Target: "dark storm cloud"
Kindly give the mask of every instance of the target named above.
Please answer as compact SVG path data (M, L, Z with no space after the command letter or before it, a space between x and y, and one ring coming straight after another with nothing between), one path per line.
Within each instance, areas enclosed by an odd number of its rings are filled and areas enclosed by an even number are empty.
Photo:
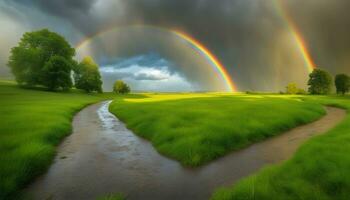
M49 14L52 15L60 17L67 18L74 20L75 20L75 17L79 17L82 15L87 16L91 7L97 1L95 0L4 0L7 2L14 2L25 5L31 7L36 7Z
M32 7L49 15L63 19L88 36L106 27L139 24L149 24L157 26L180 29L190 34L203 43L221 60L242 90L259 90L272 89L276 90L283 89L286 82L297 82L303 84L308 76L300 77L301 72L305 70L301 62L293 62L296 58L291 56L292 47L282 41L288 37L283 37L284 31L289 31L278 13L272 0L49 0L5 0L10 4L15 1L19 5ZM350 72L350 60L349 56L350 50L350 11L350 0L278 0L286 2L288 11L303 35L310 49L311 54L318 66L328 69L333 73ZM133 47L124 51L127 56L131 56L131 52L145 53ZM103 64L113 61L113 57L109 56ZM147 42L140 42L140 47L146 50L142 45L148 46Z

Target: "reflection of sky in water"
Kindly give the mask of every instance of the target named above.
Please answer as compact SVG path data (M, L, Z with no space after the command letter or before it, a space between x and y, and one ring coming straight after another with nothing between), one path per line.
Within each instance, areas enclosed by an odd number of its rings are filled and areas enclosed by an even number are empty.
M114 116L110 113L108 109L110 104L113 101L109 101L105 103L97 110L97 113L101 122L103 128L108 129L112 129L114 127L116 120Z

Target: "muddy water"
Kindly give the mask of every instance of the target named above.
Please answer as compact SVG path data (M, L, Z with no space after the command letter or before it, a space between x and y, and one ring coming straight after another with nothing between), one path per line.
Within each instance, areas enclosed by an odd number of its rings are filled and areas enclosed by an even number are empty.
M46 174L39 178L25 190L35 199L94 199L105 194L121 192L131 200L138 199L166 200L179 199L208 199L215 188L233 183L243 177L255 172L265 165L273 163L289 158L303 141L317 134L327 131L341 121L345 116L345 111L335 108L327 107L328 114L316 122L293 129L281 135L230 154L209 164L199 168L193 169L184 168L177 162L163 156L156 152L149 142L136 136L130 131L115 117L108 110L109 102L104 102L87 107L76 115L73 122L73 134L66 138L63 143L59 146L57 155L54 162Z

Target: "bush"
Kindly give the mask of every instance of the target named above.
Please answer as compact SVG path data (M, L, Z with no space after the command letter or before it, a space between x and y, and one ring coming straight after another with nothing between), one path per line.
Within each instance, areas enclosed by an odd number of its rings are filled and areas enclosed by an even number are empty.
M113 90L114 92L118 94L126 94L130 92L130 87L124 82L120 80L118 80L114 83Z
M308 93L303 89L299 88L298 88L296 84L294 83L289 83L286 88L286 94L301 94L303 95Z
M289 94L297 94L299 89L298 88L296 84L294 83L289 83L286 88L286 93Z

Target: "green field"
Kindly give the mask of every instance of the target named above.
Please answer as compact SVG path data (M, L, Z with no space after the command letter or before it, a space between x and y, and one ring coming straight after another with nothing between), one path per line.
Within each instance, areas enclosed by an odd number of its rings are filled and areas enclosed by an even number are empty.
M66 136L71 132L71 121L74 114L86 105L105 99L108 95L89 95L75 91L67 93L55 93L43 91L21 89L9 82L0 82L0 114L1 118L0 123L0 199L6 199L11 193L11 196L36 176L44 172L53 160L55 153L55 146Z
M239 149L250 144L278 134L293 127L310 122L325 114L323 107L319 104L305 102L294 96L270 95L236 95L214 94L148 94L144 98L132 99L121 99L113 102L110 107L110 111L127 124L127 126L137 134L151 141L155 148L161 153L180 161L183 164L189 166L198 166L224 155L233 150Z
M22 89L10 82L0 82L0 112L1 116L0 127L0 199L5 199L9 197L16 198L15 194L34 178L45 171L53 160L55 153L55 148L60 141L71 132L71 120L75 113L86 105L107 99L115 98L109 109L123 121L137 134L151 141L155 148L161 153L175 159L188 166L198 166L224 155L229 152L283 132L293 127L313 121L325 114L322 105L331 105L340 107L350 110L350 97L299 96L277 95L245 95L241 94L233 95L216 93L200 94L150 94L128 95L117 98L110 94L88 95L75 90L64 93L56 93L37 90ZM348 199L350 194L350 160L348 154L350 150L350 115L345 121L325 135L316 137L303 145L292 159L281 164L264 169L255 175L244 179L233 187L220 189L214 194L213 199L344 199ZM119 195L105 197L111 199L119 199Z
M228 200L232 199L239 200L294 200L298 199L341 200L346 200L350 199L350 158L349 154L350 150L350 115L348 115L344 121L326 134L313 138L301 146L293 158L281 164L265 168L255 175L244 179L234 186L227 188L219 189L213 196L212 200ZM331 105L347 109L349 114L350 108L350 97L306 97L307 102L321 103L325 105Z

